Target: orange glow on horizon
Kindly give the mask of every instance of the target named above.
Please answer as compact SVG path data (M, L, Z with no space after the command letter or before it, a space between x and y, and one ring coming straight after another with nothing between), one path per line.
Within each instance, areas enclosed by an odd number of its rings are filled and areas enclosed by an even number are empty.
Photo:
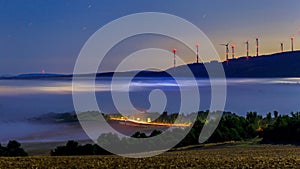
M126 121L135 123L140 124L150 125L159 126L175 127L187 127L191 126L191 123L186 124L180 123L164 123L152 122L148 122L140 121L129 119L110 117L110 120L121 121L127 122Z

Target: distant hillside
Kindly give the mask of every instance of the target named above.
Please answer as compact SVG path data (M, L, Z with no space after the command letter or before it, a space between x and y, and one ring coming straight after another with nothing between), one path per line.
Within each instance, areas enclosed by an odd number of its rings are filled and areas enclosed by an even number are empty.
M246 57L242 57L235 59L230 59L228 63L223 61L222 63L215 61L207 63L193 63L187 65L196 77L208 77L205 67L209 67L213 68L214 64L222 64L226 75L226 77L251 77L255 78L272 77L300 77L300 51L296 51L290 52L277 53L269 55L264 55L256 57L250 57L247 61ZM142 71L137 74L137 71L119 72L113 72L97 73L97 77L111 77L114 75L123 77L136 75L138 77L168 77L170 72L174 76L187 76L189 75L186 70L186 65L182 65L175 68L171 68L167 70L159 72L153 71ZM4 76L0 77L0 79L71 79L74 75L52 74L22 74L15 76ZM82 77L90 77L95 74L83 74L81 75L76 75Z
M242 57L237 59L230 59L228 63L223 61L224 72L225 70L226 77L300 77L300 51L296 51L294 52L290 52L278 53L270 55L266 55L255 57L250 57L247 61L246 57ZM209 63L201 64L193 63L188 65L196 77L207 77L207 73L205 67L213 66L213 64L218 64L213 62ZM178 66L178 67L167 70L169 72L173 72L179 76L184 76L184 71L182 70L186 66Z
M0 76L0 79L48 79L65 78L71 78L72 76L72 75L56 74L49 74L35 73L32 73L28 74L24 74L16 75L12 75Z
M262 56L251 58L249 58L248 62L246 58L242 58L233 60L227 65L223 63L227 78L228 77L283 77L300 77L300 50L295 52L288 52L280 53L269 55Z

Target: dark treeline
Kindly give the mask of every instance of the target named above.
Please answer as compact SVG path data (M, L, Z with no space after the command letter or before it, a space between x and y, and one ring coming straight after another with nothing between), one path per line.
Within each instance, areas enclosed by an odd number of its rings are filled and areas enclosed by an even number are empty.
M79 145L79 143L71 140L67 142L65 146L59 146L50 152L50 155L53 156L64 156L81 155L110 155L111 153L102 148L96 144L93 144Z
M21 144L16 141L9 141L6 147L1 145L0 143L0 156L12 157L17 156L28 156L27 152L25 152L23 148L22 149Z
M224 113L217 128L212 135L207 141L207 143L212 143L228 141L244 141L255 138L261 138L261 143L280 144L300 144L300 114L299 112L288 115L280 115L276 110L272 113L267 113L266 117L259 115L255 112L248 112L245 117L241 116L228 112ZM198 118L195 123L191 130L185 139L180 142L178 146L184 146L192 144L197 144L198 138L205 121L208 112L198 112Z
M299 112L295 113L291 113L291 116L286 115L282 116L278 116L278 115L277 111L274 119L270 118L270 113L267 117L266 120L268 120L269 124L268 126L264 128L263 135L263 143L272 143L291 144L295 144L299 145L300 143L300 114Z
M217 128L212 135L205 143L214 143L228 141L244 141L256 138L261 138L261 143L276 144L300 144L300 114L299 112L288 115L279 115L277 111L272 112L274 113L269 113L264 117L254 112L248 112L245 117L228 112L223 113L223 115ZM122 147L123 152L130 152L134 153L134 147L130 146L144 146L145 150L153 150L153 146L161 145L160 148L169 143L177 142L176 141L173 136L176 134L183 132L188 129L182 129L176 128L171 131L167 131L163 139L158 139L153 141L145 142L135 140L120 138L118 136L109 133L103 134L98 138L98 144L103 146L105 142L105 147L114 146L119 143L123 145L129 143ZM69 141L65 146L57 147L53 152L52 150L51 155L82 155L109 154L108 152L96 145L84 145L82 146L73 141ZM198 139L204 125L210 122L206 119L209 112L207 111L199 112L196 120L191 129L182 141L181 141L174 147L179 147L199 144ZM164 132L154 130L151 134L147 135L141 132L137 132L130 137L134 138L151 138ZM169 122L174 120L178 115L165 113L159 117L159 121Z
M241 116L228 112L224 112L218 126L212 135L205 143L213 143L229 141L245 141L260 137L260 143L267 144L291 144L300 145L300 112L292 113L289 115L280 115L276 110L272 113L268 113L265 117L259 115L255 112L248 112L245 116ZM126 153L131 152L135 153L134 150L135 150L134 146L143 146L145 151L155 149L159 143L161 148L163 148L170 143L176 143L174 147L179 147L199 144L198 139L204 125L211 122L207 118L209 111L202 111L197 114L197 118L194 124L190 129L186 136L178 144L176 138L172 137L177 134L182 134L189 129L182 129L178 128L163 132L161 131L155 130L149 135L141 132L137 132L127 139L118 137L118 136L110 133L102 134L98 139L98 144L91 144L81 145L74 141L68 141L65 146L60 146L51 151L51 156L74 155L109 155L111 153L102 148L102 144L105 147L114 146L120 143L124 146L120 148ZM3 147L0 143L0 156L26 156L28 155L17 141L9 141L7 145ZM167 114L165 111L156 121L164 122L174 122L176 118L180 118L191 119L192 114L186 116L175 114ZM153 138L153 140L147 142L147 139L143 143L143 139L135 140L130 138ZM164 134L163 138L155 139L157 137L153 137L161 134Z

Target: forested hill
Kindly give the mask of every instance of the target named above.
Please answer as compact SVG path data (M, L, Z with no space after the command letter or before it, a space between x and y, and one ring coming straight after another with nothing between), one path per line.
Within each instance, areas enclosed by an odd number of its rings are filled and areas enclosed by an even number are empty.
M227 62L222 63L227 78L228 77L300 77L300 51L296 51L292 52L287 52L279 53L268 55L264 55L256 57L250 57L248 60L246 57L242 57L235 59L231 59ZM196 64L198 63L189 64L188 66L197 77L207 77L207 73L205 67L205 66L213 68L214 64L218 64L218 62L209 62L211 63L200 64L202 63ZM184 72L183 70L185 66L179 66L168 70L168 72L173 72L180 76L184 76Z

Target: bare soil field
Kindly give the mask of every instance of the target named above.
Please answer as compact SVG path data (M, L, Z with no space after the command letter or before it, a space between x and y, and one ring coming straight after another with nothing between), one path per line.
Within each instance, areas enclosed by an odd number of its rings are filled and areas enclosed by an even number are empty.
M272 168L300 168L300 146L278 145L250 145L242 146L214 146L184 149L179 151L167 152L163 154L148 158L132 159L114 155L108 156L82 156L62 157L40 156L18 157L4 157L0 158L0 169L13 168L90 168L203 168L207 169L214 168Z

